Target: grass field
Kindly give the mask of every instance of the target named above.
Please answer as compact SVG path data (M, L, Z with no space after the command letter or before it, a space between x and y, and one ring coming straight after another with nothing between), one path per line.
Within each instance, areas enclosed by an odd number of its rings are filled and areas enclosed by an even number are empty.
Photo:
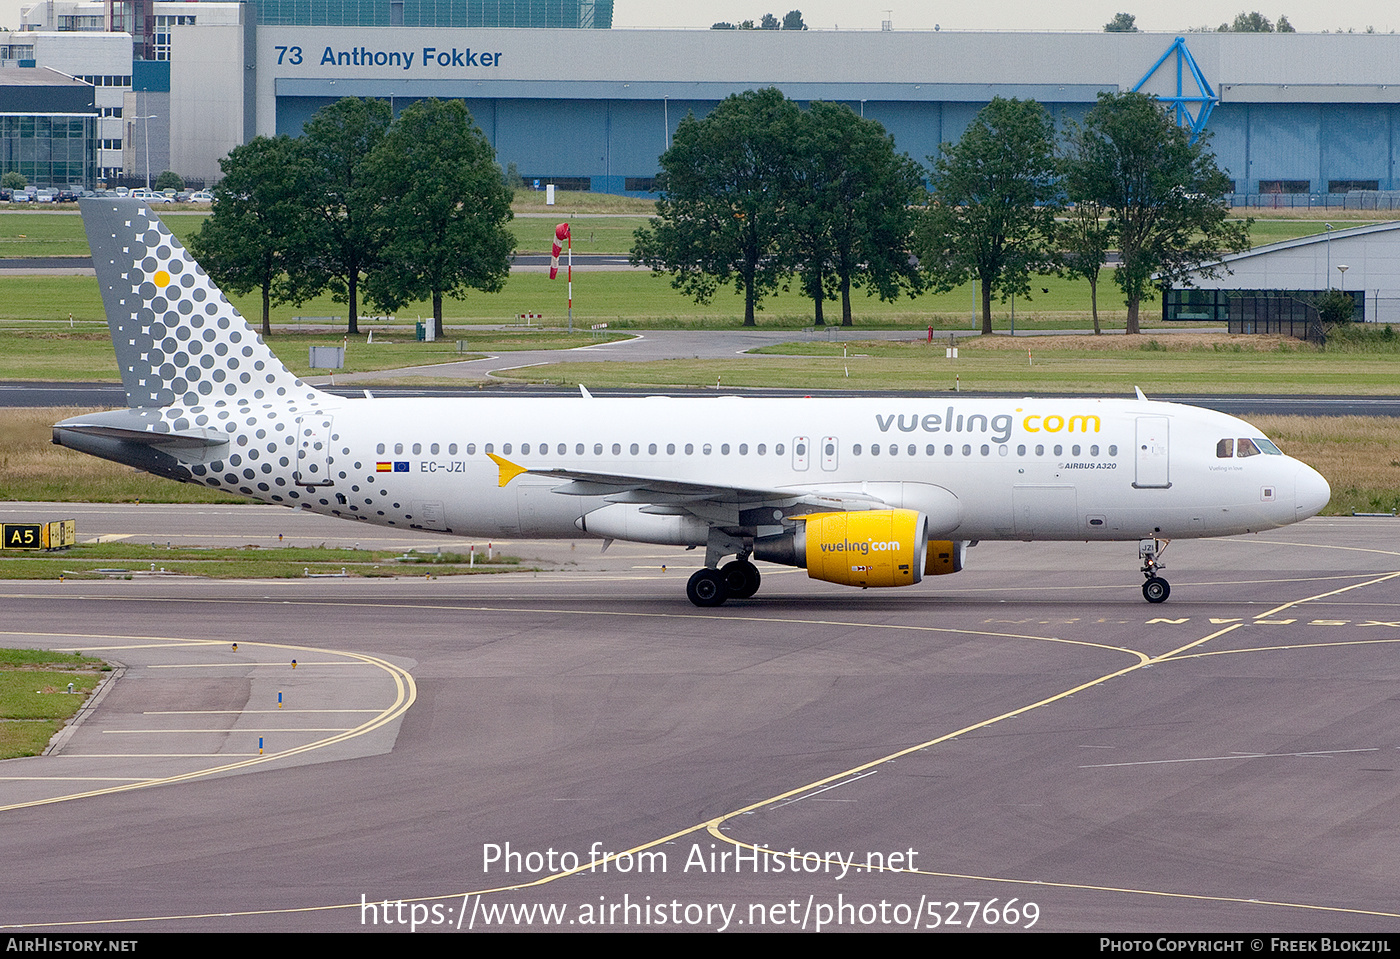
M1322 352L1299 341L1281 337L1178 333L1158 336L1103 336L975 337L960 341L958 360L945 359L945 342L936 338L931 348L920 338L910 341L796 342L765 348L741 359L594 364L560 363L509 371L500 375L523 381L573 384L582 381L591 387L714 387L717 381L732 388L863 389L916 393L959 389L975 391L1080 392L1131 395L1135 386L1151 393L1391 394L1400 380L1400 352L1380 353Z
M34 501L149 502L240 503L245 499L199 486L172 482L114 463L52 445L52 423L86 411L76 408L19 408L0 410L0 499Z
M313 345L347 346L343 373L388 370L461 361L486 355L524 350L550 350L575 348L627 338L626 332L594 334L582 329L574 334L552 330L530 332L449 330L447 338L433 342L415 342L412 325L365 325L375 331L374 343L367 342L367 334L348 340L341 334L286 331L274 333L269 345L296 375L327 374L329 370L312 370L309 365L309 347ZM0 322L0 379L68 381L118 381L116 361L105 323L89 322L70 328L65 324L37 325Z
M453 551L402 553L398 551L321 548L225 548L167 547L127 541L84 544L51 553L0 553L0 579L130 579L151 574L197 576L231 579L278 579L334 575L369 577L468 575L522 570L519 558L497 554L489 560L479 551L474 561L464 546Z
M115 378L110 350L99 347L108 329L94 276L0 276L0 379L89 379L98 366L109 369L104 378ZM668 278L643 271L597 272L576 271L574 285L574 324L580 344L588 342L588 326L606 321L614 330L736 328L742 323L743 299L731 288L722 289L711 304L698 304L673 289ZM465 301L447 301L444 311L448 327L511 324L520 313L544 314L540 325L557 330L567 325L566 286L542 273L513 273L500 294L471 293ZM856 328L967 330L973 326L970 288L887 303L866 296L855 299ZM1016 328L1081 329L1090 326L1088 287L1082 282L1044 276L1035 282L1050 293L1016 301ZM302 304L273 306L273 350L287 327L303 326L325 332L344 328L346 308L326 295ZM769 299L757 318L759 327L799 330L812 324L811 302L791 290ZM419 303L400 310L394 323L371 318L369 308L361 318L361 337L374 328L377 339L386 328L410 329L415 321L432 313L428 303ZM262 315L259 296L230 296L241 312L257 323ZM473 344L474 350L512 349L509 336ZM1125 312L1101 311L1106 329L1122 329ZM997 329L1010 328L1009 304L996 310ZM305 352L298 343L294 351L281 356L292 367ZM448 342L467 337L460 329L451 329ZM441 351L443 343L420 345L424 352ZM415 365L426 360L395 361L385 366ZM1144 326L1158 325L1146 308ZM75 367L65 374L65 359Z
M0 258L19 257L87 256L90 252L80 216L76 214L24 212L0 214ZM633 231L647 222L645 215L624 215L614 216L591 214L583 218L570 220L574 251L578 253L626 253L631 249ZM515 236L518 253L550 253L556 224L570 219L568 212L560 211L552 215L533 215L514 219L508 227ZM165 221L173 233L184 242L200 229L206 215L168 216Z
M616 329L723 328L738 327L743 310L742 297L732 287L721 290L710 304L699 304L671 288L669 278L640 271L615 272L575 270L574 319L576 328L606 322ZM580 252L619 253L630 250L632 233L652 208L650 201L588 194L564 194L556 208L544 208L543 195L524 191L517 199L518 218L512 223L521 251L548 252L555 223L572 213L590 213L572 222L575 246ZM96 281L90 277L0 275L0 344L14 331L48 330L71 323L77 331L100 332L106 328ZM541 273L514 273L500 294L469 293L464 300L448 300L444 309L448 326L509 324L521 313L544 314L544 325L563 328L567 320L566 285ZM1014 305L1016 328L1073 329L1091 326L1088 283L1055 276L1038 276L1030 283L1035 296L994 306L994 324L1001 332L1011 328ZM949 292L886 303L857 294L854 304L857 327L967 329L975 327L973 290L966 285ZM0 214L0 257L87 253L81 220L76 214L23 212ZM43 345L14 344L16 349L0 351L0 378L89 379L89 373L63 375L60 364L45 363ZM272 322L336 329L345 325L346 306L327 294L299 305L273 305ZM1260 244L1320 232L1328 221L1339 229L1374 221L1302 216L1290 210L1285 218L1255 220L1254 236ZM812 323L813 306L804 296L788 290L768 299L758 317L760 326L799 329ZM1109 271L1100 285L1101 318L1106 329L1121 329L1126 316ZM203 214L170 216L168 225L183 239L198 229ZM77 340L70 345L74 365L89 371L104 364ZM257 294L230 296L243 315L260 321L261 300ZM400 309L396 322L409 324L432 312L427 302ZM1144 306L1144 326L1155 326L1156 303ZM362 330L382 327L383 321L362 318ZM413 365L426 360L395 361L386 365ZM360 304L366 317L376 312L371 304ZM30 363L48 371L24 373ZM828 319L838 305L827 302Z
M544 206L543 195L521 190L513 206L517 216L509 225L520 253L549 253L557 222L570 221L574 250L581 253L627 253L632 249L634 230L645 225L655 210L654 201L592 194L563 194L554 208ZM75 208L42 212L0 211L0 257L87 256L89 249L80 216ZM1372 214L1368 219L1362 211L1334 211L1325 216L1310 217L1284 211L1276 215L1254 216L1250 240L1256 246L1325 232L1329 221L1336 231L1383 221ZM208 214L205 209L195 208L164 217L168 227L182 242L198 231Z
M427 303L401 310L395 323L361 317L361 336L347 350L347 371L394 368L452 361L455 341L464 338L473 352L557 348L596 342L587 327L605 321L613 330L737 328L742 318L742 297L726 288L711 305L699 305L672 289L667 278L641 271L584 273L575 274L575 335L557 332L566 322L565 286L541 273L514 273L501 294L472 294L465 302L449 301L445 309L448 337L436 343L408 343L414 321L432 313ZM85 276L4 276L0 276L0 379L77 381L118 379L96 280ZM885 328L965 330L972 326L970 289L886 303L865 297L856 301L857 328ZM307 345L341 343L334 331L344 326L345 306L325 295L300 306L274 306L272 348L295 372L306 373ZM1042 285L1051 290L1030 303L1018 301L1017 328L1071 329L1089 326L1087 285L1058 278L1044 278ZM811 324L810 301L789 291L770 299L758 322L760 327L800 330ZM459 327L508 324L523 312L545 314L542 323L556 333L475 334ZM259 297L234 295L231 299L245 316L260 317ZM1122 328L1124 313L1104 313L1106 329ZM324 335L309 336L292 332L299 319ZM998 328L1010 326L1006 311L999 311ZM377 341L372 347L364 341L371 328Z
M1355 512L1400 512L1400 418L1355 416L1326 417L1276 416L1254 416L1251 421L1288 453L1309 464L1327 478L1332 487L1332 498L1323 515L1349 515Z
M99 681L107 667L99 659L79 655L27 649L0 649L0 760L40 754L53 736L82 705ZM76 692L68 695L67 688L71 681Z

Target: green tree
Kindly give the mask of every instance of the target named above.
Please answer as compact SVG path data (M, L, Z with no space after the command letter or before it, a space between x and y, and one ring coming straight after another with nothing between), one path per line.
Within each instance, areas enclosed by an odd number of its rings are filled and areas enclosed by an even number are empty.
M1353 322L1356 310L1356 301L1352 294L1333 287L1315 298L1313 305L1317 311L1319 320L1324 325L1324 329L1329 331L1334 327Z
M473 123L463 102L429 99L416 102L402 111L369 158L368 172L383 199L380 226L386 238L380 253L383 266L365 278L369 297L389 312L416 300L431 299L436 337L443 337L442 297L464 298L469 288L498 293L507 279L515 240L505 225L511 220L511 190L506 187L489 140Z
M806 31L807 27L804 21L800 10L792 10L787 13L782 20L781 29L786 30L791 30Z
M1286 16L1280 14L1276 26L1276 32L1281 33L1296 33L1296 29L1291 25Z
M719 284L732 282L745 298L744 326L753 326L763 297L777 290L789 270L784 253L787 204L792 180L792 145L801 120L801 111L778 90L772 88L731 95L702 120L689 115L679 124L670 148L660 158L658 217L635 232L632 262L672 276L672 285L703 303L711 300Z
M863 286L883 300L893 300L905 292L917 292L922 279L916 260L911 263L912 235L917 218L912 206L923 198L923 170L913 159L895 152L894 141L876 121L863 119L846 105L815 102L803 116L794 151L794 195L787 212L791 226L788 237L804 291L814 300L816 325L824 324L823 300L841 298L843 327L852 325L851 289Z
M1060 246L1062 266L1066 274L1088 280L1091 292L1091 310L1094 333L1098 336L1102 331L1097 306L1097 288L1099 279L1111 242L1112 233L1104 217L1104 209L1092 199L1083 199L1070 205L1059 225Z
M1135 33L1139 31L1135 24L1135 15L1121 12L1115 14L1112 20L1103 27L1104 32L1129 33Z
M0 187L12 190L25 190L28 184L27 179L19 172L15 170L11 170L5 172L0 178Z
M1125 296L1128 312L1127 333L1139 333L1139 305L1163 282L1189 282L1190 275L1217 276L1225 269L1217 261L1222 254L1247 249L1249 222L1231 221L1223 198L1231 186L1206 147L1207 136L1191 142L1188 131L1176 124L1155 99L1140 93L1102 93L1087 115L1074 154L1066 161L1068 181L1074 183L1078 200L1093 201L1111 214L1110 227L1117 238L1121 261L1113 276Z
M155 184L155 189L159 191L171 190L180 191L184 189L184 182L182 177L170 170L165 170L157 178Z
M1231 24L1222 24L1217 32L1262 33L1274 32L1274 28L1271 22L1258 11L1248 13L1242 12L1238 13Z
M262 292L262 335L270 335L270 302L291 299L283 279L293 263L289 260L289 239L295 235L305 202L300 185L307 179L299 170L302 159L292 140L284 135L274 139L260 136L234 149L220 161L223 177L214 190L217 200L210 215L190 241L191 250L204 269L223 287L241 295L256 289Z
M347 98L322 108L306 125L299 143L308 171L313 178L303 199L306 214L295 240L297 256L308 268L291 272L289 290L293 302L302 302L330 287L336 298L348 304L348 334L358 334L359 285L363 274L376 268L383 239L378 228L380 199L374 179L367 174L366 164L390 126L390 105L382 100Z
M1097 286L1113 237L1111 226L1107 220L1107 212L1099 202L1088 196L1081 169L1072 161L1083 153L1083 129L1071 121L1063 139L1064 149L1061 161L1062 186L1069 204L1058 224L1058 243L1063 271L1069 276L1083 278L1089 282L1091 294L1091 313L1095 335L1102 333L1097 307Z
M710 29L715 30L735 30L736 28L734 24L726 21L721 21L713 24Z
M1004 301L1014 294L1030 295L1029 274L1053 267L1054 217L1059 197L1052 121L1038 103L997 97L977 115L957 144L944 144L943 153L934 159L934 198L919 226L916 247L923 265L938 289L947 290L971 279L981 281L982 333L991 334L991 302L994 295Z
M766 30L779 30L781 25L777 17L770 13L765 13L762 18L759 25L759 29Z

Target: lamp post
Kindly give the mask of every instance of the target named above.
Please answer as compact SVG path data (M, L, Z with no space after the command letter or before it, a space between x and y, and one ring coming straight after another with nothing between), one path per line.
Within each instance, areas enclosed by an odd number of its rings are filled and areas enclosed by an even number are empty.
M149 145L149 119L159 118L156 114L131 118L134 120L141 120L145 121L145 170L146 188L149 192L151 188Z
M1331 268L1330 247L1330 240L1333 227L1331 223L1325 223L1326 235L1326 243L1327 261L1328 265L1326 273L1326 277L1330 277Z
M1340 264L1336 267L1341 275L1341 292L1345 294L1345 273L1349 268L1349 266L1345 264ZM1353 301L1353 308L1349 320L1354 319L1355 309Z

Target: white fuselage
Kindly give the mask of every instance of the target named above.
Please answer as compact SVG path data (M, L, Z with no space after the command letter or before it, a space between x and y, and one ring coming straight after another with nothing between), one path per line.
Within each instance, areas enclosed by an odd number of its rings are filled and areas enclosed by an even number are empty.
M971 398L773 399L763 398L341 399L320 393L316 401L285 410L271 423L249 415L216 425L233 435L231 444L190 457L176 453L201 482L263 500L387 526L435 530L465 536L575 537L585 530L589 513L630 499L609 487L593 495L570 480L527 473L501 487L492 452L531 471L560 470L727 488L862 495L895 507L922 509L930 515L930 534L960 539L1105 540L1215 536L1279 527L1313 514L1328 501L1327 483L1310 468L1287 456L1272 454L1220 458L1219 441L1263 437L1257 429L1232 416L1176 404L1106 399L975 399ZM297 476L298 458L285 456L292 420L324 437L324 461ZM639 530L635 540L676 541ZM247 452L262 445L270 447L257 462ZM321 458L313 442L303 453Z

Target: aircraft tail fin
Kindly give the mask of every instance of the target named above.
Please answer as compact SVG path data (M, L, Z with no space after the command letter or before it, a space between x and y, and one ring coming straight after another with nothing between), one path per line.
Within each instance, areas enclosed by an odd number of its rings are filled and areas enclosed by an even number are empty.
M143 200L96 198L79 201L118 363L130 408L213 406L279 399L310 399L316 396L314 388L302 382L279 360Z

